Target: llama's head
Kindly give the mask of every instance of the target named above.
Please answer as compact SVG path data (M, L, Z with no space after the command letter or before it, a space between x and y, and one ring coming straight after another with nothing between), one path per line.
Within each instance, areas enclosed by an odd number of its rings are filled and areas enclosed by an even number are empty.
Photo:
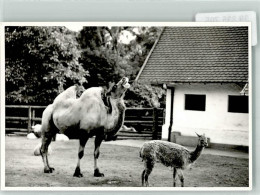
M200 135L196 133L199 139L198 141L198 145L202 147L207 147L208 146L207 139L205 136L205 134L201 135Z
M115 98L115 99L123 97L123 96L128 88L131 86L128 82L130 80L126 77L123 77L118 83L111 86L106 95L110 96L111 98Z

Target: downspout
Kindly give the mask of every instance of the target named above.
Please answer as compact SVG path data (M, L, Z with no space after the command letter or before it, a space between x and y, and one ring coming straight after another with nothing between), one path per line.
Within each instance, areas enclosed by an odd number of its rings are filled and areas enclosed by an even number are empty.
M168 131L168 141L171 141L171 131L173 123L173 108L174 96L175 88L171 88L171 97L170 112L170 123Z

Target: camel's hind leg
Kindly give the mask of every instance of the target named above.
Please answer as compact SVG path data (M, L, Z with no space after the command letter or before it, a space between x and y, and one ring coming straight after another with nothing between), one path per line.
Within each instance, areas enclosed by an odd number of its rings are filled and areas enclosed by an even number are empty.
M73 176L76 177L83 177L83 174L81 173L80 166L80 160L83 158L84 154L84 149L87 142L89 138L89 136L86 132L85 134L83 129L80 134L79 143L78 158L78 162Z
M48 148L51 142L52 138L56 135L57 129L54 124L52 120L52 106L48 106L43 113L42 120L42 130L41 128L42 134L42 144L40 150L41 155L43 160L44 166L44 173L52 173L54 169L55 168L50 167L49 164L47 154L48 156Z
M47 154L48 156L48 148L54 135L53 135L49 133L44 133L42 136L42 145L40 150L42 157L44 165L44 173L52 173L54 169L55 168L50 167L49 164Z

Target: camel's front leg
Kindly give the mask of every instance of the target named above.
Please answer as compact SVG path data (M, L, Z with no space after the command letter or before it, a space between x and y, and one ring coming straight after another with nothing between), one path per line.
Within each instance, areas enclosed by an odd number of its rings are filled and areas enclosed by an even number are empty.
M83 135L83 133L79 139L79 145L78 156L78 160L76 168L73 176L76 177L83 177L83 174L81 173L80 166L80 160L83 158L84 154L84 149L87 142L89 138L89 136L87 135Z
M97 177L104 177L104 174L100 172L98 167L97 164L97 160L99 156L100 151L99 153L100 146L104 138L104 136L97 135L95 139L95 143L94 156L94 176Z
M40 150L41 155L43 160L44 166L44 173L52 173L54 170L54 168L50 167L48 161L48 156L47 158L48 152L48 148L50 144L53 137L53 135L49 132L45 132L44 134L43 132L42 139L42 144Z

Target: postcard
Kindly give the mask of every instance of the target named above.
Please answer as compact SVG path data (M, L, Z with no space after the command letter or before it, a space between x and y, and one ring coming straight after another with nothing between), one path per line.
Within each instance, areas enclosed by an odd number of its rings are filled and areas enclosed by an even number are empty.
M185 190L218 191L252 190L252 79L251 56L251 24L246 22L227 23L193 22L174 23L140 22L67 22L44 23L10 22L1 24L1 110L1 139L1 186L2 190L100 191L166 191Z

